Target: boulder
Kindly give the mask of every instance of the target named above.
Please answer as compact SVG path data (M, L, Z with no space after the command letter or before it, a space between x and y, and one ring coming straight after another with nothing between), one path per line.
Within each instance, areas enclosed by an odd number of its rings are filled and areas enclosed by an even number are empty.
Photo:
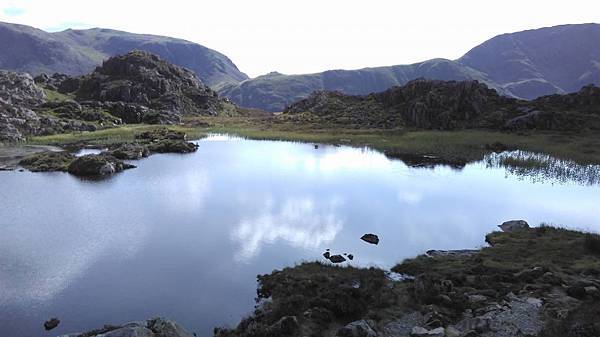
M379 243L379 239L377 235L373 234L366 234L362 236L361 239L362 240L368 243L376 245Z
M331 261L333 263L338 264L336 263L341 263L346 261L346 257L345 259L342 255L332 255L329 257L329 261Z
M189 153L194 152L198 149L198 145L193 143L181 140L163 139L148 145L148 149L152 152L159 153Z
M502 231L507 232L511 232L513 231L526 229L530 228L527 222L523 220L510 220L512 221L507 221L498 226Z
M108 154L102 154L96 155L92 154L83 156L76 159L68 166L68 172L74 175L91 177L96 176L107 176L128 169L133 168L136 166L125 163L118 159Z
M118 159L123 160L134 160L144 158L149 156L150 152L147 146L139 144L131 143L124 143L119 145L115 148L108 151L108 153Z
M60 320L57 318L51 318L51 319L45 322L44 325L45 330L47 331L51 330L55 328L60 324Z
M377 337L378 335L376 331L371 327L376 325L373 321L363 320L359 320L350 323L343 327L338 330L335 336L338 337Z

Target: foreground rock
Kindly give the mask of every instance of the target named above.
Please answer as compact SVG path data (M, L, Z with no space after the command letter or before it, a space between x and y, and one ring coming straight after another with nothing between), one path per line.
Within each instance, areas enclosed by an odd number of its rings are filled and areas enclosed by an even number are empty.
M108 176L127 169L135 168L135 166L124 162L108 154L100 154L96 155L92 154L79 157L69 164L68 169L69 173L77 176L88 177L97 177Z
M551 337L577 337L600 336L600 327L597 318L600 313L600 288L600 236L550 227L522 228L518 230L492 233L485 238L491 245L478 251L431 251L426 255L407 260L393 268L393 272L415 276L398 280L388 277L384 271L373 268L366 269L346 268L317 263L308 263L259 276L258 299L263 300L252 315L246 318L234 329L215 328L216 337L284 336L393 337L519 337L528 336ZM325 257L330 258L330 253L326 250Z
M139 321L127 323L122 325L114 326L107 325L102 328L82 333L76 333L59 336L60 337L92 337L96 336L101 337L195 337L195 335L191 333L174 321L163 318L155 318L144 321Z
M46 331L47 331L51 330L55 328L60 324L60 320L57 318L51 318L51 319L45 322L44 323L44 327Z
M371 244L378 245L379 241L379 237L377 235L373 234L366 234L362 236L361 239L362 240L366 242Z

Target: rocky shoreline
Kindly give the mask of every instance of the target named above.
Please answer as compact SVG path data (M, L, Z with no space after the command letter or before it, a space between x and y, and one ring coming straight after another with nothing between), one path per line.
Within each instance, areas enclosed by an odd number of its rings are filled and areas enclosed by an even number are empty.
M124 160L138 160L157 153L180 153L184 154L194 152L199 148L197 144L187 141L185 133L171 130L166 128L160 128L136 134L134 141L113 143L99 154L90 154L77 157L72 153L83 148L89 149L90 145L83 142L69 145L70 151L59 151L55 149L37 152L25 156L17 162L13 159L12 165L2 166L7 170L22 167L33 172L67 172L76 176L89 177L102 177L109 176L127 169L135 168L134 165L124 162Z
M600 236L544 225L531 229L525 221L510 221L500 226L502 231L490 233L485 237L490 246L477 250L442 251L432 250L415 258L406 260L396 266L389 272L375 268L342 267L328 263L312 262L258 276L257 305L253 313L244 319L234 328L214 328L214 337L280 336L367 337L509 337L536 336L588 337L600 335L600 324L597 320L600 309ZM189 337L193 335L173 322L161 318L114 327L110 326L81 334L72 334L65 337L96 336L110 337L149 336L174 337ZM156 321L167 330L156 329Z

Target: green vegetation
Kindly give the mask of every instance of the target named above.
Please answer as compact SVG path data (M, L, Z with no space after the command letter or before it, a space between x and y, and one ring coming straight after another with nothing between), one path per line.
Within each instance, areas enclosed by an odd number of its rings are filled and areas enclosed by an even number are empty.
M83 143L94 145L106 145L131 141L135 140L135 135L147 131L165 128L165 126L159 125L126 125L117 127L90 132L80 132L34 137L28 139L28 144L43 145L65 145ZM187 134L189 138L196 139L205 135L204 131L198 128L187 127L183 126L166 126L170 130L183 132Z
M482 160L485 155L494 149L490 145L500 144L507 148L517 148L522 150L549 154L557 158L571 160L579 164L600 164L600 135L593 133L570 134L566 133L535 132L519 134L480 130L438 131L387 130L373 129L345 129L322 126L318 128L283 122L277 118L257 117L237 117L233 118L207 117L198 119L209 125L208 132L229 133L252 139L277 140L352 145L350 146L368 146L378 150L385 151L391 155L398 153L436 156L446 160L471 161Z
M282 122L276 117L252 117L242 116L238 111L238 116L201 117L187 118L183 125L167 126L172 130L185 132L191 140L200 138L209 133L226 133L259 140L274 140L366 146L383 151L392 156L399 154L407 154L435 156L445 160L467 162L481 160L499 144L506 148L516 148L526 151L544 153L560 159L571 160L579 164L600 164L600 135L589 133L576 134L538 133L519 134L480 130L437 131L384 130L370 129L310 128L305 126ZM91 132L80 132L37 137L33 137L28 140L29 144L60 145L84 142L91 144L109 144L132 140L137 133L163 127L158 125L125 125L118 127ZM515 164L539 165L536 162Z
M60 93L60 92L48 89L44 89L46 97L46 100L52 102L62 102L73 99L74 98L70 96L65 94Z

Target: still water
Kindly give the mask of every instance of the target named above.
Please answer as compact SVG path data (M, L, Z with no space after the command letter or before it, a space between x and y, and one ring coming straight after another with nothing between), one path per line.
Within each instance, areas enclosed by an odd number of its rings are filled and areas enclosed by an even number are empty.
M483 236L507 219L525 219L531 224L547 222L596 231L600 230L600 187L597 179L584 177L599 172L596 166L580 167L582 172L553 176L545 170L539 176L529 168L525 173L499 165L501 158L489 158L457 170L449 167L415 168L368 149L284 142L254 141L216 135L199 141L199 151L189 155L156 155L135 163L138 167L102 181L86 181L64 173L0 172L0 337L52 336L161 315L174 319L201 336L211 336L213 326L232 325L253 309L257 274L319 258L325 249L355 255L354 265L373 265L388 268L401 260L431 249L477 248L485 245ZM42 322L51 317L61 318L61 325L49 333L43 333ZM358 240L367 232L377 233L382 241L376 247Z

